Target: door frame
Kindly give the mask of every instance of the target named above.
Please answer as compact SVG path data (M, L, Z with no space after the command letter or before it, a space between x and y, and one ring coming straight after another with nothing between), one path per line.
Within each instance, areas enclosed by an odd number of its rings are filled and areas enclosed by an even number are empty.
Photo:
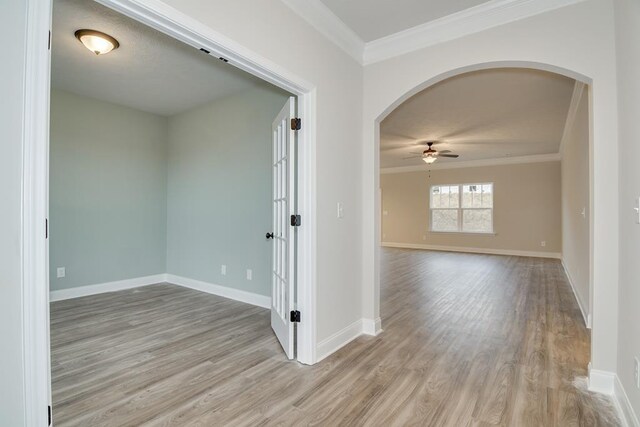
M27 0L27 34L24 90L25 116L23 127L23 186L22 197L23 215L22 246L23 266L23 353L25 373L24 378L27 425L47 425L46 407L51 404L49 340L49 290L48 241L45 237L48 216L50 57L48 46L52 20L52 0ZM215 57L223 57L232 65L298 96L297 111L303 125L297 136L298 152L298 211L304 221L297 231L297 308L303 315L297 327L297 362L310 365L316 362L316 167L316 86L252 51L213 29L157 0L94 0L99 3L198 49L205 48Z

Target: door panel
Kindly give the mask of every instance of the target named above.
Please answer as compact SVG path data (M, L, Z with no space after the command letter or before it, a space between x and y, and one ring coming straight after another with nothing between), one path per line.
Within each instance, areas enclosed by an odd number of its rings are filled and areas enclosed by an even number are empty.
M288 358L292 360L295 356L294 324L290 319L290 312L295 309L295 241L295 228L290 225L290 217L295 214L296 205L295 194L295 132L291 128L291 119L295 117L295 98L291 97L287 102L274 121L272 127L273 149L273 213L272 288L271 325Z

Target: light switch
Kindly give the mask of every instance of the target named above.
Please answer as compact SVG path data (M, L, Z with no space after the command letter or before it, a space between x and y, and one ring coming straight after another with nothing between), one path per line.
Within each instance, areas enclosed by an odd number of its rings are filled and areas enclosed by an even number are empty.
M634 207L634 210L636 214L635 217L635 222L636 224L640 224L640 198L639 198L637 199L636 200L636 207Z
M344 205L340 202L338 202L337 205L337 218L341 219L342 218L344 217L343 206Z

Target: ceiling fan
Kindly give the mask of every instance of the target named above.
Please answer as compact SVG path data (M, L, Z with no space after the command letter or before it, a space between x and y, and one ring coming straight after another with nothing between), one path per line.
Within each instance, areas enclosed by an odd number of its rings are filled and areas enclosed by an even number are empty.
M408 159L416 158L420 157L425 163L430 164L434 163L439 157L453 158L457 158L460 156L456 154L449 154L452 152L449 150L443 150L439 151L435 150L432 146L437 142L431 141L426 143L428 148L421 153L411 153L414 154L421 154L419 155L403 158Z

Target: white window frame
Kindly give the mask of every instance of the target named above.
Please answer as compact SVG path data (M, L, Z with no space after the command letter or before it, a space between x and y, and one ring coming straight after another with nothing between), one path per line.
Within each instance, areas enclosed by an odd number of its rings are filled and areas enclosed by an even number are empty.
M495 184L492 182L474 182L470 183L452 184L444 183L431 185L429 189L429 232L434 233L470 234L495 235L494 217L495 201ZM464 208L462 205L462 201L463 187L472 185L491 185L493 197L491 208ZM465 231L462 229L463 225L463 210L485 210L487 209L491 209L491 231ZM432 208L433 187L455 187L458 187L458 208ZM442 231L433 229L433 210L456 210L458 218L457 217L458 230L452 230Z

